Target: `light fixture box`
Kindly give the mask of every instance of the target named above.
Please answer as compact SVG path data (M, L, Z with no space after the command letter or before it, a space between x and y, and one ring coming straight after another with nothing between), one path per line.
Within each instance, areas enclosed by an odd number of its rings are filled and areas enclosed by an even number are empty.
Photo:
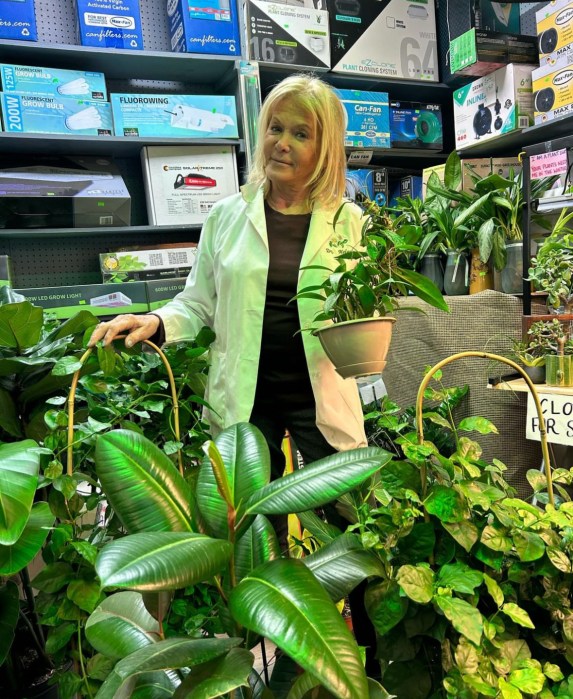
M411 79L431 81L438 81L438 64L434 0L413 0L409 2L402 0L326 0L330 16L331 69L336 72L378 77L382 79Z
M517 129L523 129L533 124L532 66L517 64L510 64L453 91L455 142L458 149L468 148L477 143L492 139Z
M533 87L534 122L538 124L573 114L573 57L569 55L564 55L553 64L547 63L532 71Z
M573 41L573 0L555 0L545 3L544 7L536 12L536 20L538 36L538 42L540 65L544 64L548 58L555 60L561 59L563 51L567 51L569 46Z
M0 0L0 39L7 39L27 41L38 41L35 13L34 0Z
M115 48L133 50L140 50L144 49L139 0L84 0L74 0L77 14L77 25L79 41L82 45L103 48Z
M264 63L273 63L286 65L290 67L315 68L330 69L329 13L325 10L264 0L246 0L244 4L248 59Z
M0 160L0 228L26 228L81 227L91 228L129 226L131 221L131 199L120 172L110 159L92 156L74 156L34 157L27 166L20 156L3 156Z
M176 278L163 280L151 280L144 282L146 286L149 311L157 310L173 299L175 295L181 292L185 287L187 277Z
M201 225L216 202L239 191L237 164L233 146L145 146L141 151L141 158L149 225Z
M441 106L438 104L410 102L404 101L390 100L390 136L392 148L408 148L441 151L443 147L443 135Z
M346 112L345 146L352 148L390 148L390 122L388 92L375 92L347 89L334 89L341 100Z
M100 253L99 258L100 270L104 282L126 282L132 280L144 280L181 277L189 273L196 259L197 247L186 246L177 248L143 249Z
M96 101L107 101L107 92L104 74L100 72L48 68L0 63L0 76L3 93L16 93L40 96L41 95L85 99Z
M235 0L195 0L191 3L186 0L167 0L167 11L172 51L179 52L241 56L241 48L237 6Z

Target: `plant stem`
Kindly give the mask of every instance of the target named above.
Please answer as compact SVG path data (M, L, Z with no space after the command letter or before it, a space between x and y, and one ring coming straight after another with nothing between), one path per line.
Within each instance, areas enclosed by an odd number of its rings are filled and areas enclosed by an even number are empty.
M80 622L78 619L77 636L78 650L78 654L81 670L82 678L85 685L88 696L92 699L92 694L90 688L88 679L85 667L83 654L82 649L81 626Z

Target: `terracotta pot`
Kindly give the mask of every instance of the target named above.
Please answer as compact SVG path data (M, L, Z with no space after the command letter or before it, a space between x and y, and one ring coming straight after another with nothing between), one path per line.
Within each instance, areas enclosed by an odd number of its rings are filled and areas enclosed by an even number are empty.
M469 283L469 294L475 294L494 287L494 283L492 271L488 263L483 263L480 258L478 249L474 248L471 252Z

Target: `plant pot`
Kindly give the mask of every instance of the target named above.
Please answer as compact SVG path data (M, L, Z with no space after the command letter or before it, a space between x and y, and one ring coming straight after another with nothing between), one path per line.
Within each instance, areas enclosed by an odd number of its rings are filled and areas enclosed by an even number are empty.
M344 378L356 377L382 373L386 364L386 358L391 339L393 324L396 319L392 317L381 317L348 321L327 326L316 331L325 352L339 374Z
M470 295L478 293L488 289L492 289L494 284L492 271L488 263L482 262L479 253L479 249L473 248L471 254L469 280L469 293Z
M518 294L523 292L523 241L506 244L507 256L507 264L501 272L501 284L503 292L509 294Z
M549 386L554 386L569 387L573 386L573 355L548 355L546 358L546 384Z
M534 384L541 384L545 383L546 374L546 370L544 365L538 366L528 366L524 365L523 369L528 376Z
M466 253L456 250L448 250L445 270L444 275L444 290L446 295L450 296L463 295L467 295L469 290L469 267Z
M437 287L443 293L444 274L442 264L440 257L442 257L437 253L431 253L425 255L422 259L420 270L420 273L430 279Z

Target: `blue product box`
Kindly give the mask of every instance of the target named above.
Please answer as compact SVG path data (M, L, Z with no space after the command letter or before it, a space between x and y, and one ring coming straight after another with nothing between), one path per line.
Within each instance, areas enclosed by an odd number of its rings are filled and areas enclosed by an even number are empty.
M0 39L8 39L30 41L38 41L35 15L34 0L0 0Z
M106 48L116 48L136 50L144 48L139 4L138 0L75 0L77 15L79 40L82 45Z
M103 74L99 72L56 69L0 63L0 76L3 93L15 93L35 95L52 95L106 101L107 97L105 78Z
M390 123L388 94L383 92L371 92L347 89L336 89L335 91L340 98L346 111L347 118L345 142L346 146L362 148L390 148Z
M374 202L380 206L386 205L388 201L388 173L386 168L378 168L374 169L366 168L359 168L357 169L348 169L346 173L346 185L345 196L351 199L360 205L364 204L366 199Z
M235 98L231 96L114 93L110 94L116 136L147 137L152 136L165 137L238 138L238 131Z
M41 133L108 136L113 136L113 122L111 108L109 102L103 102L51 96L38 96L0 93L0 107L5 131L13 133Z
M409 148L441 151L443 147L442 115L440 105L424 103L397 101L392 100L390 104L390 119L391 147L396 148Z
M241 56L241 51L237 5L235 0L174 0L168 0L167 9L172 51L183 52Z

